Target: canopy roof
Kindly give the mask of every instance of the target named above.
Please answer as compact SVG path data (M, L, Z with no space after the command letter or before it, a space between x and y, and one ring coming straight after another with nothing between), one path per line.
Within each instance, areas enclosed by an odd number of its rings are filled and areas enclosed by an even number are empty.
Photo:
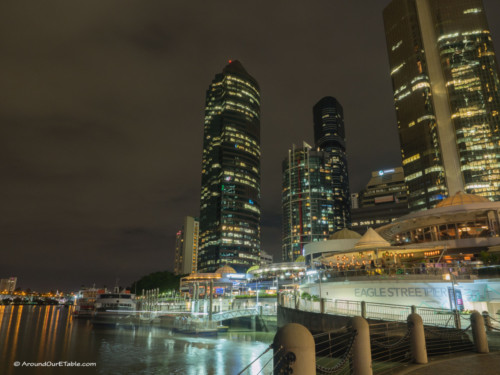
M356 249L381 248L379 247L391 247L390 243L383 239L373 228L368 228L367 232L364 234L354 247Z
M339 230L329 237L329 240L336 239L355 239L363 237L358 233L354 231L350 230L346 228L342 228L344 229Z
M463 205L475 203L491 202L487 198L480 196L472 194L468 194L460 191L454 195L443 200L435 206L438 207L443 207Z
M214 272L222 275L223 274L230 274L237 273L235 269L227 265L225 265Z

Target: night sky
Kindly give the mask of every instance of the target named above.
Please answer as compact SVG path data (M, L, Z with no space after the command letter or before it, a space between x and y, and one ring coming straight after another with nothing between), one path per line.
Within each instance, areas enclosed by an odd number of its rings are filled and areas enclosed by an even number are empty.
M232 59L238 59L261 86L262 248L281 261L281 163L292 144L301 145L303 140L313 145L312 106L325 95L337 97L344 109L351 193L361 190L370 178L371 171L399 166L401 162L381 11L390 0L270 1L47 1L39 2L4 1L0 5L0 189L1 197L0 238L0 279L17 275L20 288L76 290L82 285L113 286L117 278L123 287L147 273L173 268L175 237L186 215L198 216L205 92L213 77ZM496 48L500 52L500 1L484 0Z

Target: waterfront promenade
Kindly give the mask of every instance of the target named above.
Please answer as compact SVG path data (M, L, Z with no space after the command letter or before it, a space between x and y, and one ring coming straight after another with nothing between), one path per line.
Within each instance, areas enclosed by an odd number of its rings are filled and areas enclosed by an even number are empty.
M500 351L484 354L465 354L461 353L457 355L448 356L435 359L424 365L409 365L408 368L400 370L396 375L444 375L449 374L458 375L462 374L467 375L481 374L482 375L496 375L499 373L500 363Z

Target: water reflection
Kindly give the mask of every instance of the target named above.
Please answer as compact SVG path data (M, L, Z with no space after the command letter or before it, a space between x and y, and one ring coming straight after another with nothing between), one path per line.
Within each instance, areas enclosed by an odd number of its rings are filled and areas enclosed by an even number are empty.
M78 373L83 374L123 375L130 374L184 374L189 375L236 374L261 354L273 339L274 333L231 332L220 334L218 338L202 338L179 336L166 329L148 326L120 328L93 327L88 320L73 319L71 313L73 309L60 306L0 306L0 351L3 360L0 364L0 374L12 375L23 374L37 375ZM14 367L14 361L34 363L39 362L97 362L96 368L54 367ZM247 374L257 374L270 357L270 353L258 361Z

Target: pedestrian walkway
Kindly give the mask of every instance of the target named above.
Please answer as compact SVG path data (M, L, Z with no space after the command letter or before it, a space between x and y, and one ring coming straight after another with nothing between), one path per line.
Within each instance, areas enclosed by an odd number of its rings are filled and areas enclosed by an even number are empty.
M413 365L398 373L398 375L442 375L449 374L458 375L463 374L472 375L476 374L485 375L498 375L500 372L500 352L492 352L494 353L480 354L474 354L466 355L462 354L449 356L445 358L441 357L433 359L427 364L423 365Z

